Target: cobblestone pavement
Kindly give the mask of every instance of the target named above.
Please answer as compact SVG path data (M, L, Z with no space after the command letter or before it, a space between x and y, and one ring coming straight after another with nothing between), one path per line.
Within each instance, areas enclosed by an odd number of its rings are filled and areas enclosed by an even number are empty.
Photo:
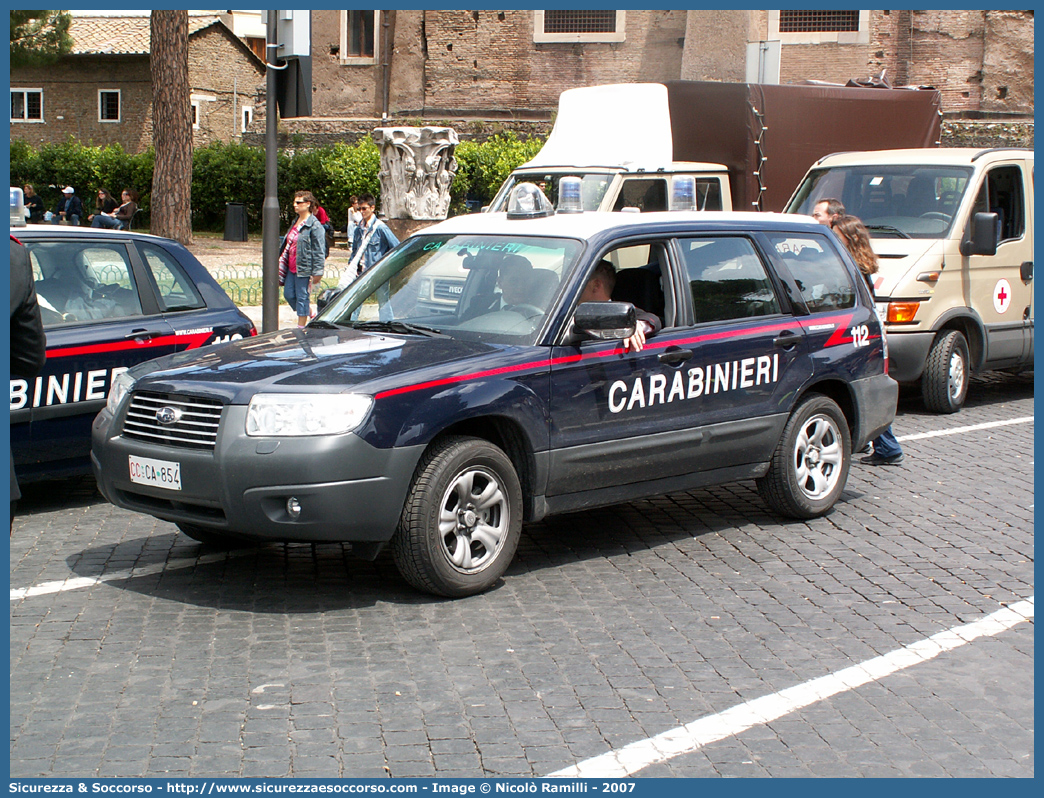
M463 777L544 775L969 623L1033 595L1033 396L1031 379L998 375L975 380L967 408L954 416L925 415L915 397L904 397L894 428L908 455L902 468L854 466L844 498L830 516L802 524L769 516L750 483L681 493L527 525L518 557L501 583L484 595L456 601L437 600L410 590L384 555L375 564L352 559L341 546L274 545L224 554L200 547L169 524L117 509L100 500L90 480L29 487L11 539L11 776ZM1031 620L636 772L636 776L1033 776L1033 624Z

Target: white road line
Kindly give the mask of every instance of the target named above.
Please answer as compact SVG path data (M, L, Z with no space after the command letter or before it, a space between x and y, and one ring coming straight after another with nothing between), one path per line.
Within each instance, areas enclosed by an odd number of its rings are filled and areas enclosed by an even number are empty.
M971 623L955 627L886 654L784 690L752 700L647 739L581 762L574 766L551 773L549 777L588 778L619 778L630 777L645 768L697 750L706 745L734 736L755 726L765 724L817 702L872 682L955 649L981 637L994 636L1034 617L1034 596L1018 602Z
M172 561L101 575L97 577L78 577L44 583L28 588L10 589L11 601L37 596L90 587L107 582L149 576L168 571L223 561L234 555L234 553L208 554L197 558Z
M897 437L898 441L903 442L957 434L1017 424L1033 423L1035 419L1031 416L967 426L907 435Z

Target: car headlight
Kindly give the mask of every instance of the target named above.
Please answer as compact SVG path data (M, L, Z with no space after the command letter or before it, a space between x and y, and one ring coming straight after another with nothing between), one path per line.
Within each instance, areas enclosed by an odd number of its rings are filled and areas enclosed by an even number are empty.
M114 415L123 399L130 391L134 387L135 380L125 372L123 372L114 377L107 396L106 408L108 412Z
M357 428L366 417L373 403L372 396L356 394L256 394L251 401L247 412L246 430L247 436L309 436L347 433Z

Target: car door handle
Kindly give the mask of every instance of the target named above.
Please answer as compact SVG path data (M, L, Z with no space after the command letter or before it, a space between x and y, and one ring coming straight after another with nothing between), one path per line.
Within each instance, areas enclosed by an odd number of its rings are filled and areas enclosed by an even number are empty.
M792 348L799 344L804 339L801 334L790 331L783 331L780 335L773 340L773 344L778 347L786 349Z
M1022 281L1026 283L1032 280L1033 272L1033 261L1024 261L1020 267L1020 276Z
M166 333L162 330L153 330L142 329L133 331L124 336L126 340L137 339L150 339L162 336Z
M689 359L693 356L693 351L689 349L676 348L672 347L663 352L658 355L659 362L667 364L674 364L683 362Z

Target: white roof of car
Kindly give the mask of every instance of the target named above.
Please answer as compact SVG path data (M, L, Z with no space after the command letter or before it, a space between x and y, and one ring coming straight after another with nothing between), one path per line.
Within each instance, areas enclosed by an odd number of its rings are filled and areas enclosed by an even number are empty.
M570 214L559 213L546 217L527 219L509 219L505 213L475 213L453 217L436 225L419 230L412 235L454 234L550 236L575 238L585 240L607 230L615 228L685 223L691 223L695 229L705 230L717 225L734 227L738 223L753 229L764 228L766 223L773 222L796 226L808 224L814 226L818 224L810 217L791 214L740 212L706 212L659 212L651 213L605 212L589 212Z
M871 151L847 152L830 155L821 159L815 166L869 165L878 164L919 164L939 166L956 165L969 165L985 158L989 163L995 160L1033 158L1033 150L1016 148L920 148Z

